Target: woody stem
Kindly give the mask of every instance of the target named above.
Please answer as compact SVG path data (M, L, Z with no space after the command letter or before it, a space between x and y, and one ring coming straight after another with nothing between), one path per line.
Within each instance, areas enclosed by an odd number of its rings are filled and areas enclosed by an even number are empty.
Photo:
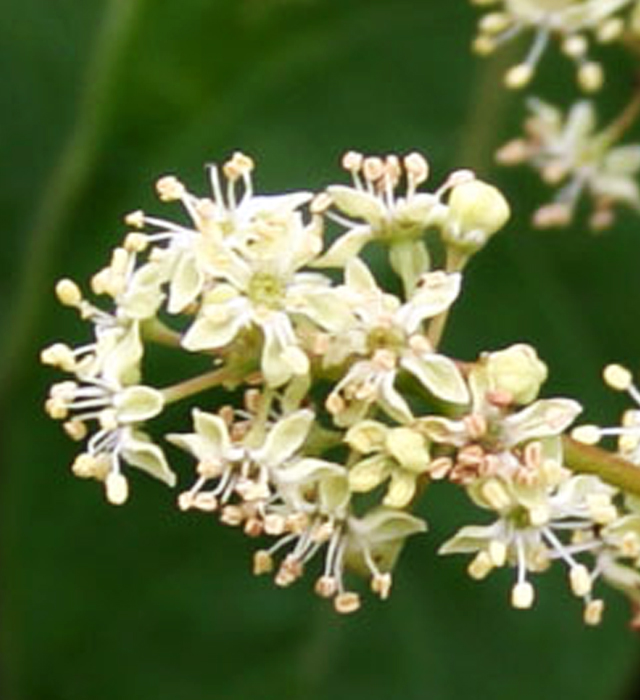
M578 473L595 475L611 485L619 488L626 493L640 496L640 468L629 462L598 447L583 444L571 438L564 436L564 448L565 466L572 471Z

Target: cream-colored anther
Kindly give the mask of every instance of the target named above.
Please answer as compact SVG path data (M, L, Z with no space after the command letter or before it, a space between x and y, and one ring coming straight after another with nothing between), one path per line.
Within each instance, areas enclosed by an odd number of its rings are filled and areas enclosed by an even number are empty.
M330 598L334 596L338 589L338 584L334 576L324 575L317 579L314 588L317 595L323 598Z
M253 560L253 571L254 575L260 575L270 573L273 569L273 559L267 550L259 550L254 553Z
M583 56L586 54L588 47L587 39L581 35L571 35L564 40L562 44L562 51L568 56L575 59Z
M579 564L571 567L569 571L569 579L572 592L579 597L583 597L589 594L592 588L592 580L588 570L585 565Z
M507 546L502 542L498 540L491 540L487 550L490 560L494 567L502 567L506 563L507 555Z
M137 229L142 229L145 224L145 213L141 210L138 210L131 212L124 217L124 220L127 225Z
M182 493L178 496L177 503L179 509L184 512L194 507L194 496L191 491L187 491Z
M482 34L475 38L472 43L472 48L473 52L481 56L486 56L496 50L496 43L494 39L488 35Z
M606 366L603 372L603 377L606 384L611 388L618 391L626 391L633 385L633 378L631 372L620 364L611 364Z
M244 511L240 506L232 505L227 505L221 510L220 521L232 527L239 526L244 520Z
M402 167L399 159L395 154L390 154L385 159L385 176L393 188L400 180L402 173Z
M483 550L478 553L471 561L467 567L467 571L470 577L476 580L482 580L493 570L494 565L488 552Z
M495 154L495 159L499 164L506 165L514 165L522 163L529 159L531 153L531 149L528 143L523 139L514 139L498 149Z
M453 462L451 458L445 457L440 457L431 461L428 466L429 475L431 479L438 480L445 478L453 468Z
M180 200L185 195L186 191L184 186L175 176L167 175L158 179L156 183L156 191L161 201L167 202Z
M495 479L491 479L484 484L481 489L482 494L492 508L498 511L508 508L511 504L511 497L503 485Z
M550 204L539 207L534 213L533 218L533 223L534 227L542 229L557 227L562 227L568 225L571 220L572 212L571 208L567 204L560 202L555 202Z
M510 68L505 75L504 80L506 87L513 89L520 89L526 86L531 80L533 76L534 70L532 66L526 63L522 63Z
M78 442L84 440L89 432L85 423L75 418L64 423L63 427L67 435L73 440Z
M588 445L595 445L601 440L601 429L595 425L588 424L577 427L571 431L571 437L578 442Z
M125 249L130 252L138 253L143 251L147 248L149 241L148 236L145 234L137 232L132 232L126 235L123 245Z
M586 92L594 92L598 90L602 87L604 80L604 73L601 65L596 62L590 61L582 64L579 68L577 74L578 85Z
M620 550L623 556L632 558L636 558L640 556L640 538L636 532L628 531L622 536L620 543Z
M602 43L609 43L619 38L624 31L625 27L625 23L623 19L619 17L613 17L599 25L596 30L596 36L598 41Z
M403 164L409 180L415 185L419 185L427 180L429 175L429 166L428 162L423 155L417 152L412 152L404 157Z
M111 471L106 477L105 482L106 496L108 501L114 505L122 505L127 501L129 493L128 482L126 478L119 472Z
M307 514L299 512L300 513L295 513L286 517L285 526L286 531L295 534L302 534L309 526L309 517Z
M519 609L528 609L532 607L535 599L535 590L531 583L524 581L513 586L511 593L511 603L514 608Z
M63 278L56 283L55 292L58 299L63 305L71 307L78 307L82 301L82 294L77 284L68 278Z
M82 453L77 456L73 463L71 468L74 475L80 478L86 479L91 478L96 478L98 473L98 463L99 461L95 456L88 453Z
M383 600L388 599L392 586L392 577L390 573L382 573L374 574L371 579L371 591L376 594Z
M511 17L507 13L501 12L492 12L482 17L478 25L481 32L485 32L489 34L498 34L502 32L510 26L512 21Z
M362 169L365 179L370 182L375 182L383 176L385 171L385 166L384 162L381 158L374 156L364 158Z
M585 607L583 617L585 624L592 626L598 626L601 622L604 610L604 602L600 599L593 599Z
M240 152L235 152L230 160L227 161L223 166L223 171L225 176L232 181L236 180L251 173L255 166L253 159L246 155Z
M344 592L336 596L334 600L334 607L337 612L341 614L350 614L355 612L359 609L361 604L359 594L352 592Z
M342 157L341 162L342 167L349 172L356 173L360 171L363 165L364 157L361 153L351 150L345 153Z
M40 360L43 364L57 367L67 372L73 372L76 367L76 362L74 354L70 347L63 343L56 343L40 351Z
M279 587L287 587L293 583L303 575L303 566L301 562L289 554L281 564L274 580Z

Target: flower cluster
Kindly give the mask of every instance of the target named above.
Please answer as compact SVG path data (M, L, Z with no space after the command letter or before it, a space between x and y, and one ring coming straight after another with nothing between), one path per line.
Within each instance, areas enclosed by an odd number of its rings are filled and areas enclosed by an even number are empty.
M266 196L253 195L253 160L237 152L220 170L210 166L211 197L196 197L172 175L157 182L160 200L181 204L187 223L176 223L137 211L125 217L132 229L91 282L92 291L109 299L108 312L84 298L76 284L65 278L57 284L57 298L91 324L92 340L76 349L58 342L42 351L42 361L73 376L52 387L45 408L53 418L63 420L66 433L87 445L73 465L74 474L104 481L108 501L119 505L129 497L125 465L141 469L172 486L178 481L163 452L144 427L170 404L204 394L192 410L192 432L169 432L165 441L196 459L196 478L178 497L179 510L208 513L264 542L254 554L254 573L272 573L277 586L288 587L311 569L317 595L331 600L338 613L352 613L362 602L351 573L366 577L373 592L385 600L391 591L393 567L408 536L426 531L426 521L411 512L423 491L445 480L464 488L476 504L495 513L493 525L464 527L440 551L476 553L469 570L476 579L507 563L517 569L512 604L523 609L534 602L528 573L541 571L557 558L567 563L572 591L585 600L587 622L598 622L603 604L590 593L599 574L623 588L640 576L627 558L640 554L640 516L618 506L616 490L594 476L574 476L564 464L562 436L581 409L574 400L537 398L548 371L530 346L519 344L464 363L438 348L448 312L461 292L465 263L506 223L510 210L501 193L466 170L455 171L433 192L420 191L430 172L422 155L366 157L350 151L342 160L353 184L328 186L322 193L300 192ZM165 344L211 366L202 373L161 389L152 386L144 360L153 343ZM388 274L377 277L365 258L369 244L385 250ZM576 558L583 553L596 558L591 570Z
M640 171L640 144L615 145L619 134L619 122L598 131L596 125L596 111L592 102L586 100L575 103L565 116L558 108L533 98L529 102L530 116L524 124L525 137L506 143L497 153L498 162L509 165L526 162L539 172L544 183L560 187L552 203L540 207L534 214L533 222L536 227L543 228L569 225L581 197L586 194L591 198L593 209L589 222L592 229L599 230L610 226L614 219L616 206L622 205L640 211L640 188L635 178Z
M507 87L518 89L528 84L534 76L536 68L550 40L554 37L558 39L562 52L573 61L576 67L578 83L583 90L590 92L598 90L603 82L603 69L599 63L591 59L589 54L591 37L600 43L609 43L619 39L626 27L626 18L622 13L633 4L633 0L471 0L482 7L497 5L496 9L484 15L479 22L479 32L474 43L474 50L481 55L492 53L496 48L526 31L533 32L534 37L525 60L510 68L505 77Z

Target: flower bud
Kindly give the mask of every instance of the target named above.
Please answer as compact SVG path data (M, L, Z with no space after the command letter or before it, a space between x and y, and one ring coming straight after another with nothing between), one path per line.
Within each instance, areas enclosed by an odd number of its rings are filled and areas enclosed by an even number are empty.
M475 179L460 184L453 187L448 203L449 209L449 216L443 232L443 239L449 244L471 252L480 249L494 233L504 226L510 215L510 209L506 200L497 188Z
M532 402L536 397L542 384L547 378L547 367L538 357L533 347L523 344L518 344L503 350L494 352L489 354L486 361L486 367L490 386L493 391L506 392L511 396L514 403L525 405Z

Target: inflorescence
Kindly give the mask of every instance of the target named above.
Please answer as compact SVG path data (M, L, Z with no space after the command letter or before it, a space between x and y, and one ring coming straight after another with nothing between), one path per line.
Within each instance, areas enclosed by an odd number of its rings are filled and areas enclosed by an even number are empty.
M449 310L461 292L464 265L509 219L509 207L500 192L467 170L456 171L432 192L420 190L430 173L422 155L367 157L350 151L342 160L353 184L328 186L324 191L258 196L253 192L253 160L238 152L220 168L210 165L211 196L197 197L172 175L157 182L159 199L181 204L187 222L176 223L137 211L125 217L130 229L107 263L90 281L93 294L108 298L104 309L85 298L76 283L64 278L55 286L59 302L75 309L92 330L91 339L77 348L58 342L42 351L42 360L72 377L51 387L46 409L83 448L71 467L77 476L102 482L109 502L122 505L129 497L128 468L138 468L173 487L178 482L163 448L144 427L173 403L203 395L192 408L192 432L170 432L165 440L195 458L195 480L178 497L179 510L217 514L221 521L263 541L254 556L254 573L273 575L276 586L287 587L312 569L316 594L331 599L337 612L351 613L362 603L352 574L365 575L373 592L384 600L390 594L394 564L408 536L426 531L426 521L412 512L423 491L447 480L465 490L472 502L494 516L491 525L464 527L440 549L441 553L473 553L468 573L478 580L500 566L514 568L513 607L530 608L536 595L530 578L557 561L566 568L570 590L584 602L584 620L598 624L604 604L592 592L599 577L639 598L640 517L636 505L598 477L572 473L564 462L562 437L582 409L573 399L537 397L548 371L532 347L520 343L465 363L442 352L438 346ZM147 354L156 343L207 359L210 369L169 387L153 387L145 371ZM620 450L637 462L640 426L636 410L625 419ZM369 244L386 250L389 270L376 275L362 253ZM612 384L639 394L619 368Z

